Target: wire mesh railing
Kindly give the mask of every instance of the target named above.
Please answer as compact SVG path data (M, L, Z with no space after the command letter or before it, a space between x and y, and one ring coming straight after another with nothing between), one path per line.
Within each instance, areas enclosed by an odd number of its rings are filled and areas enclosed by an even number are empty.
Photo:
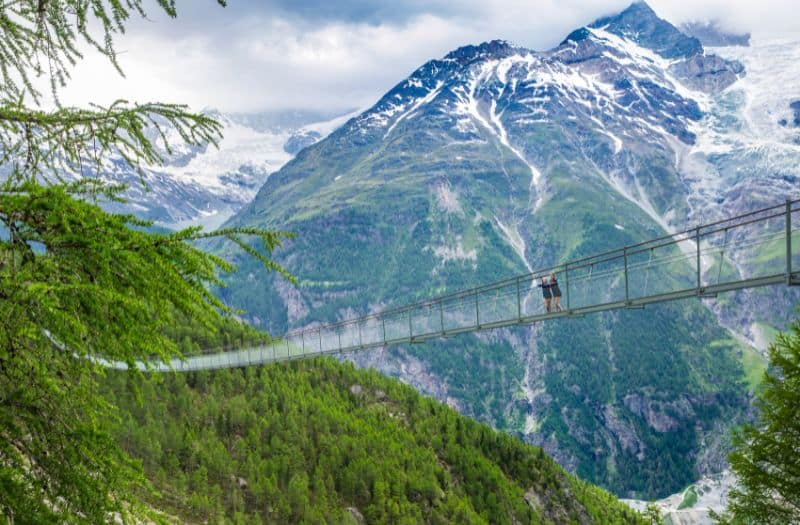
M293 331L268 344L229 352L191 357L166 363L138 363L139 367L159 371L184 371L236 367L407 343L491 328L529 323L614 309L636 307L695 296L704 297L739 289L778 284L800 285L800 199L682 231L485 285L346 321ZM541 285L555 275L560 293L559 311L553 298L548 312Z

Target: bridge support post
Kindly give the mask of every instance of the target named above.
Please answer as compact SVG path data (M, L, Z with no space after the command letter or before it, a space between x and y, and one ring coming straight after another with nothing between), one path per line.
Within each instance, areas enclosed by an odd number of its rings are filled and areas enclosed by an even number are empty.
M698 296L701 292L702 283L701 278L701 263L700 240L700 227L698 226L695 230L696 252L696 285Z
M408 311L408 315L409 339L409 343L413 343L413 329L412 320L413 308L409 308Z
M480 320L479 303L478 296L479 292L477 288L475 291L475 298L476 320L476 327L480 329Z
M625 301L626 305L630 305L629 292L629 286L628 263L628 254L627 247L623 248L624 270L625 297Z
M565 282L565 295L566 309L568 313L570 310L570 302L569 281L568 264L565 264L564 270L565 276L564 280Z
M444 323L443 306L443 301L440 300L439 303L440 323L441 334L445 333Z
M517 314L517 318L520 323L522 318L521 305L521 300L520 279L521 278L517 277L516 282L517 305L518 312Z
M363 347L362 337L361 324L360 322L357 322L358 332L359 347Z
M381 316L382 328L383 338L383 342L385 348L386 345L386 332L385 321L385 317Z
M787 199L785 204L786 208L786 218L785 222L786 232L786 285L792 285L792 237L791 208L791 201Z

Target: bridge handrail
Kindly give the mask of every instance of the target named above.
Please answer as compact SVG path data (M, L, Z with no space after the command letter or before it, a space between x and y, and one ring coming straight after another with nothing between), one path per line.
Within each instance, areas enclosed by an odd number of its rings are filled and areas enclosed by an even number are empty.
M294 330L263 344L233 351L160 361L136 361L137 368L156 372L200 370L243 366L406 343L415 343L444 336L624 308L642 308L646 305L693 297L706 297L739 289L781 284L800 285L800 265L794 262L800 251L800 221L791 217L800 211L798 199L673 233L498 281L352 319ZM538 297L536 280L552 271L563 272L563 311L547 311L540 297L532 306L529 299ZM99 359L106 367L127 368L127 364ZM665 272L650 272L657 268L666 268ZM728 233L742 227L743 233ZM763 228L748 227L762 222ZM741 265L749 259L750 265Z
M576 259L531 272L431 298L365 315L361 317L292 330L277 339L282 339L297 336L303 333L313 333L322 330L329 330L404 313L439 304L447 301L474 296L478 293L517 284L517 282L539 279L548 275L552 272L560 273L566 270L577 270L628 257L648 251L675 245L684 242L696 242L697 239L732 229L763 222L773 218L785 217L788 209L790 214L800 211L800 207L795 208L800 202L800 198L783 203L751 211L735 216L696 226L677 232ZM707 231L706 228L733 222L767 212L779 209L783 211ZM650 244L668 240L654 246Z

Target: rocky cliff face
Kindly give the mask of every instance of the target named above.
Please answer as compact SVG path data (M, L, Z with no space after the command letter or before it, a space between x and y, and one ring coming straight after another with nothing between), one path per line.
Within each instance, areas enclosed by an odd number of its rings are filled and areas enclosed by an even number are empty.
M754 168L745 174L728 168L731 157L746 156L742 128L731 135L720 123L720 114L740 114L727 102L745 74L742 60L705 51L699 41L657 17L647 5L639 2L623 12L574 31L557 48L541 53L498 41L460 48L422 66L373 105L323 140L304 149L261 188L254 201L233 218L231 223L296 231L299 236L275 255L300 278L299 287L291 294L247 260L238 261L243 269L220 294L226 301L249 312L250 320L275 332L340 319L490 281L658 235L694 222L774 202L784 174ZM697 479L701 446L745 414L747 404L739 344L718 321L719 313L694 300L636 311L597 315L357 355L355 361L401 378L468 414L541 445L567 467L622 494L661 495ZM773 145L796 159L780 137ZM727 144L712 153L708 144Z

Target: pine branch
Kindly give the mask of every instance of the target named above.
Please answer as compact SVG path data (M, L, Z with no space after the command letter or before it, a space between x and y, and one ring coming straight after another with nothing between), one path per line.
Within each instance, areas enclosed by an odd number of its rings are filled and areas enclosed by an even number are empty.
M120 100L106 108L96 106L89 110L85 109L64 108L51 112L29 109L19 105L0 107L0 164L10 163L14 165L18 174L26 178L32 178L39 174L52 178L65 171L75 171L87 167L101 172L103 158L122 158L135 170L144 165L160 165L163 161L162 153L147 133L153 133L162 140L164 149L168 154L172 151L165 138L168 130L173 130L185 144L196 146L210 143L216 146L221 136L221 125L209 116L189 112L185 106L170 104L133 104Z
M42 109L34 81L45 75L55 100L86 46L106 56L121 74L113 42L132 15L146 17L143 0L0 0L0 172L5 178L0 184L0 488L0 514L13 521L40 523L163 522L140 504L139 495L149 487L140 467L129 459L107 431L116 414L113 407L97 398L97 379L105 373L100 359L127 362L133 375L141 375L134 362L168 361L181 354L167 330L185 318L213 333L228 309L209 289L220 284L219 273L236 269L231 263L195 248L194 241L219 236L233 241L269 269L293 278L268 256L290 234L247 228L229 228L208 234L195 227L167 235L148 231L149 222L127 215L110 215L94 204L97 197L120 201L123 188L96 177L66 183L64 172L104 171L106 161L121 159L136 169L160 163L171 151L170 137L193 146L218 143L222 126L211 117L191 113L184 105L133 104L120 100L108 107ZM175 16L175 0L155 0L167 16ZM261 241L257 249L249 241ZM37 107L25 106L32 99Z
M6 94L10 100L19 100L30 97L38 103L42 94L32 85L35 78L46 75L50 80L52 94L57 101L57 92L70 79L70 68L83 57L80 47L85 44L105 56L121 75L122 70L117 60L114 38L125 32L125 25L132 16L147 17L144 0L6 0L0 4L0 94ZM158 7L171 17L177 16L175 0L157 0ZM220 5L225 6L225 0L217 0ZM93 34L91 27L98 27Z

